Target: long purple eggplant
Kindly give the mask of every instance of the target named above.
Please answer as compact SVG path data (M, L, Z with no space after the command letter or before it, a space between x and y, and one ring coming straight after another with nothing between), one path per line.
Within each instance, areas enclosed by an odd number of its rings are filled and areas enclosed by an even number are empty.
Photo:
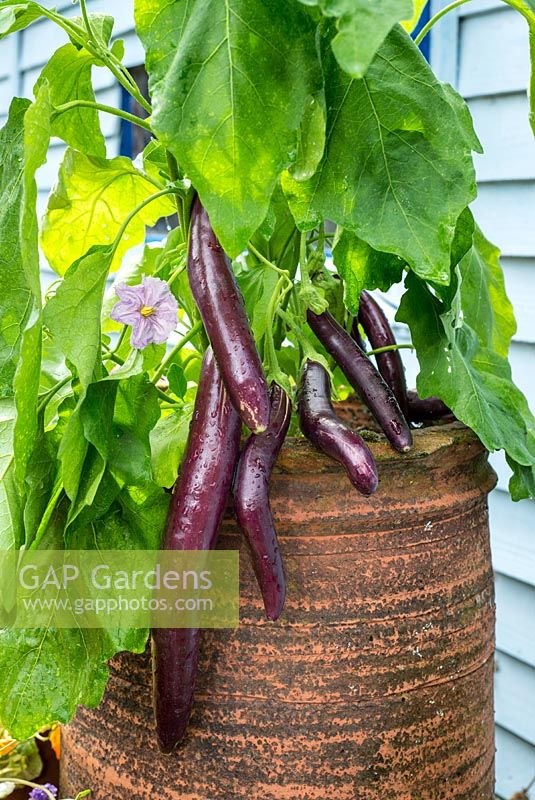
M396 345L396 340L388 320L380 306L368 292L363 291L360 298L359 315L358 319L366 334L372 349L376 349ZM398 350L395 350L375 355L379 371L383 378L394 394L401 410L407 420L409 419L406 381L402 359Z
M378 483L377 467L371 452L361 436L351 429L335 414L331 401L331 388L329 376L324 367L317 362L309 360L305 364L301 378L299 402L299 412L300 426L303 433L310 442L344 466L353 485L363 494L370 495L377 489Z
M420 398L416 391L408 391L408 400L409 418L414 422L431 421L454 416L450 408L437 397Z
M240 447L241 422L229 399L210 347L205 355L184 461L173 492L162 546L163 550L208 550L214 548L226 504ZM166 754L171 753L184 736L191 713L197 668L200 634L197 629L154 629L152 633L154 705L158 740L161 751Z
M248 438L240 458L234 486L234 493L236 517L250 548L255 573L261 590L268 619L275 620L280 616L285 600L285 580L283 564L269 502L269 489L270 475L287 433L291 417L291 403L285 391L278 384L273 384L271 390L271 412L268 428L260 435L253 434Z
M412 446L412 435L409 425L402 412L395 397L371 361L351 337L336 321L328 311L316 316L310 309L307 313L308 323L318 338L340 367L355 390L360 394L380 425L387 438L395 449L401 452L407 452Z
M211 226L209 217L197 196L192 208L188 265L188 273L191 290L204 324L231 400L246 426L256 434L265 430L269 422L270 407L268 389L246 312L244 302L229 262Z

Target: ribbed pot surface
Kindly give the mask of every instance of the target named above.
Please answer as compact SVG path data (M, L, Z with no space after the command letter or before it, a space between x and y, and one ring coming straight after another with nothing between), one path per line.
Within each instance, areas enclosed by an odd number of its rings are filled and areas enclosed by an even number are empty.
M187 740L172 757L162 757L157 750L152 716L150 658L127 655L114 659L105 700L97 710L82 709L63 735L62 796L74 797L81 788L92 787L94 800L285 800L493 800L494 765L493 700L494 603L486 497L496 481L481 443L473 433L457 423L415 431L415 449L406 457L393 452L381 437L372 435L371 446L379 465L381 487L371 499L357 494L338 465L297 438L286 443L273 476L271 497L287 571L288 596L284 614L277 623L267 623L246 550L242 547L241 626L235 631L207 631L204 636L195 707ZM226 549L240 547L240 535L229 515L219 545Z

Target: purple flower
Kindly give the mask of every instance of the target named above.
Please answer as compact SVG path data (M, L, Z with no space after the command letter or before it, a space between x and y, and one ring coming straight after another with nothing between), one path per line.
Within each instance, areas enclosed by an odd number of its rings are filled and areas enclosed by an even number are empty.
M153 343L158 344L165 343L177 325L178 304L169 287L165 281L152 277L143 277L142 283L135 286L130 286L124 283L117 285L115 289L116 294L120 298L113 308L111 314L112 320L132 326L131 346L137 349L142 349Z
M29 794L29 800L49 800L49 797L43 789L35 788ZM59 790L53 785L48 783L43 786L56 798Z

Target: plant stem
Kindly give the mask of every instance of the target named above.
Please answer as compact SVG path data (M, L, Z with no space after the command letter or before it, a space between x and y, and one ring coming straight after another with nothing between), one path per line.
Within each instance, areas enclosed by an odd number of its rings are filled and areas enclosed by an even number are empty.
M258 260L266 266L272 269L282 276L284 276L290 283L289 275L288 271L278 267L272 262L268 259L249 241L247 246L248 248Z
M72 375L68 375L60 381L45 394L39 404L37 409L38 413L41 413L52 398L62 387L72 380Z
M152 383L156 383L160 379L168 365L177 353L199 333L202 327L202 322L197 322L186 335L182 337L176 345L172 349L160 365L152 379Z
M389 352L403 349L407 349L414 350L414 346L411 342L410 344L399 344L386 346L379 348L373 350L367 351L366 355L371 356Z
M312 360L318 360L317 354L312 345L303 333L300 327L295 322L289 314L280 307L277 312L279 316L283 319L289 329L292 331L303 351L304 358L309 358Z
M291 282L284 288L287 279L287 275L281 275L269 303L266 314L267 321L266 330L266 357L268 377L281 384L281 372L274 341L274 333L275 315L277 306L280 306L287 293L291 290L292 286Z
M176 202L179 225L181 229L184 242L187 242L187 237L188 233L185 226L185 217L184 200L177 192L176 198ZM166 155L169 171L171 181L176 182L180 180L180 175L177 162L175 158L170 151L166 151Z
M74 100L56 107L54 110L54 117L75 108L80 107L92 108L96 110L111 114L126 120L152 133L152 130L149 122L131 113L100 103L87 100Z
M430 19L428 23L424 26L420 32L415 38L415 44L418 45L422 42L433 26L444 16L456 8L470 1L471 0L456 0L439 11L434 17Z
M112 245L112 252L114 254L128 226L137 214L152 202L164 196L171 194L176 194L176 190L172 187L167 187L150 196L138 204L128 215L121 226Z

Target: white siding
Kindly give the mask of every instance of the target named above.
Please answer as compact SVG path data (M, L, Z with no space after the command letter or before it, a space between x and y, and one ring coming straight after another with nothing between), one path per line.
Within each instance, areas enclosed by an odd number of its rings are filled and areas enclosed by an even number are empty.
M468 101L485 154L475 158L480 193L473 210L487 235L502 249L507 288L516 310L518 331L512 346L511 358L515 379L535 407L535 141L528 122L528 103L526 91L529 78L528 30L524 19L500 0L473 0L436 25L432 41L432 62L440 77L453 83ZM507 492L509 470L502 456L493 456L492 462L499 475L498 489L490 497L492 545L496 579L497 612L496 707L497 735L497 792L500 798L508 798L528 785L535 774L535 503L531 501L513 504ZM447 4L441 0L433 3L436 10Z

